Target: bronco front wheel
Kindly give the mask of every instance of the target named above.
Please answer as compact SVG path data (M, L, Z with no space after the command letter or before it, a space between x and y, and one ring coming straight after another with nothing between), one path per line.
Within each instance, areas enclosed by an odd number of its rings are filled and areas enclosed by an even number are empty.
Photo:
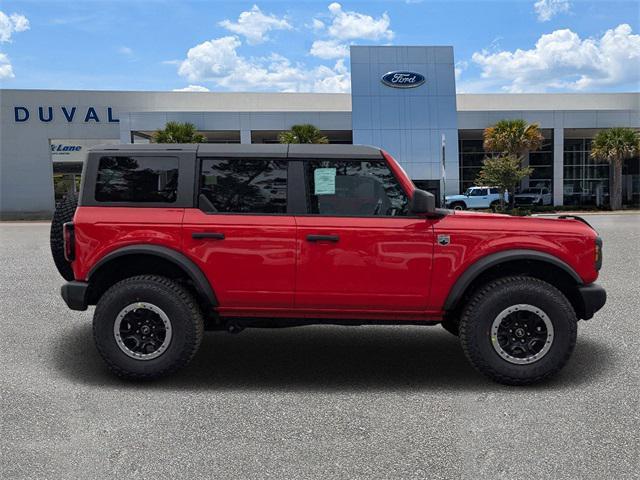
M460 322L460 337L465 354L474 367L488 377L500 383L511 385L522 385L535 383L551 377L566 364L575 346L577 331L577 320L573 308L565 296L553 286L539 279L527 277L515 276L495 280L477 291L464 308Z
M186 365L195 354L201 342L204 329L203 317L195 299L184 287L167 278L151 275L142 275L120 281L106 291L99 301L96 307L93 326L95 343L99 352L111 370L118 376L134 379L152 379L169 374Z

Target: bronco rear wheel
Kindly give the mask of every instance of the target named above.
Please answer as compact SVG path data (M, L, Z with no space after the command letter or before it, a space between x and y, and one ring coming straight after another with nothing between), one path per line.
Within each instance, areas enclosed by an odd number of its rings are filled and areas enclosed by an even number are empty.
M175 282L164 277L149 275L143 275L126 279L109 288L99 301L95 310L93 326L95 343L99 352L111 370L120 377L135 379L154 379L171 373L186 365L195 354L201 342L204 330L203 317L195 299L186 289Z
M460 337L465 354L474 367L482 373L497 382L510 385L522 385L535 383L551 377L566 364L575 346L577 331L577 321L575 313L567 298L553 286L536 278L514 276L495 280L476 292L465 307L460 320Z
M66 280L71 281L75 279L71 265L66 259L64 253L63 224L72 221L77 205L77 198L74 194L70 194L57 204L52 220L50 232L50 246L53 259L57 269L62 277Z

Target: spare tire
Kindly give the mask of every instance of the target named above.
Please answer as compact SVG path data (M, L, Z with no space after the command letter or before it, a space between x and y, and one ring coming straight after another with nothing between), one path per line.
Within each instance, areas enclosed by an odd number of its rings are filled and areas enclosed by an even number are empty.
M64 250L63 227L64 223L72 221L77 205L77 198L74 194L70 194L57 204L52 220L50 235L50 244L52 256L57 269L62 277L68 281L74 280L74 274L70 263L65 259Z

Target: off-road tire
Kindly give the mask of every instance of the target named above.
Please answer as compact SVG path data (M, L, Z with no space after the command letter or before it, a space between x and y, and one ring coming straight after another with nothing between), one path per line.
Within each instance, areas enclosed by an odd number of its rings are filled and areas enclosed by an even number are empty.
M72 221L78 202L77 198L74 194L70 194L57 204L52 220L50 232L50 246L53 259L57 269L60 274L65 280L70 281L74 280L74 274L70 263L65 259L64 252L63 224Z
M494 211L494 212L498 210L500 207L500 201L497 201L497 200L490 203L490 209Z
M450 206L451 209L456 210L464 210L467 208L465 203L463 202L453 202Z
M573 308L565 296L553 286L539 279L523 276L512 276L495 280L477 290L464 307L460 320L460 339L465 355L473 366L480 372L496 382L508 385L525 385L540 382L554 375L566 364L572 353L575 346L577 333L577 319ZM541 309L547 314L554 330L553 341L547 353L541 358L529 364L513 364L502 358L494 349L491 339L491 327L494 320L505 309L516 304L528 304Z
M136 380L149 380L168 375L187 365L197 352L204 334L204 320L196 299L187 289L170 279L154 275L141 275L120 281L107 290L97 303L93 323L93 331L96 347L111 371L119 377ZM114 324L120 311L135 302L148 302L163 310L171 322L172 336L168 346L159 357L148 360L141 360L133 358L124 353L117 343L114 334Z

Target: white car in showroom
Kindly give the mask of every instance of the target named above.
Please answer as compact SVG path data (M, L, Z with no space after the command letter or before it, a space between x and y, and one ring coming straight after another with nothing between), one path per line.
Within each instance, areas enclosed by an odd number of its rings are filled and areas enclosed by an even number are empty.
M494 187L482 187L474 186L467 189L463 194L457 195L450 195L445 197L446 207L457 210L472 209L487 209L491 208L495 209L500 203L500 193L498 188ZM508 192L505 192L505 203L509 200Z
M515 203L517 205L552 205L552 195L548 188L542 187L529 187L531 188L526 188L514 195Z

